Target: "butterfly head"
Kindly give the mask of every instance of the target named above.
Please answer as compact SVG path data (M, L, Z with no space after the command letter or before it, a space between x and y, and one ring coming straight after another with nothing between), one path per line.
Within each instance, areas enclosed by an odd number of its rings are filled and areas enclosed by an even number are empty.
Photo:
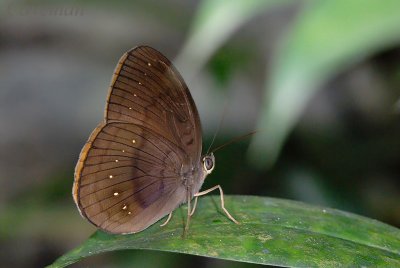
M204 171L207 175L211 173L213 170L215 166L215 158L213 154L214 153L211 153L206 155L202 158L202 162Z

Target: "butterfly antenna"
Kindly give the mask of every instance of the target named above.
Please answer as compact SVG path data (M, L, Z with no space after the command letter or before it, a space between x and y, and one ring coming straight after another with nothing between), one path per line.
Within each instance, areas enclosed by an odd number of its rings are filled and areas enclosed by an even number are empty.
M219 132L221 128L227 112L228 105L228 101L226 101L224 107L223 113L217 129L213 136L211 143L208 148L206 154L209 154L209 152Z
M236 137L225 143L213 149L211 152L214 153L218 150L232 143L234 143L244 139L256 133L257 133L257 131L253 131L251 132L246 134L238 137Z

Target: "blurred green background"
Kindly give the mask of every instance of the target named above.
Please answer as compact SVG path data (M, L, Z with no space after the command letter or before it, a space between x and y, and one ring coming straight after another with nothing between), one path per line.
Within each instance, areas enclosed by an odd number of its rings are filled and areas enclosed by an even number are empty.
M71 195L74 168L81 148L96 125L102 118L109 82L118 58L130 48L143 44L152 46L172 60L188 84L200 113L204 135L204 147L207 149L227 106L222 127L214 146L256 129L259 133L251 139L227 146L216 154L216 170L206 180L204 189L220 183L226 194L258 195L293 199L357 213L400 227L400 27L400 3L396 1L229 1L219 0L211 1L143 1L1 1L0 6L0 119L0 260L3 267L41 267L51 262L86 239L96 229L79 216ZM126 251L105 254L89 258L75 266L110 267L252 267L256 265L162 252Z

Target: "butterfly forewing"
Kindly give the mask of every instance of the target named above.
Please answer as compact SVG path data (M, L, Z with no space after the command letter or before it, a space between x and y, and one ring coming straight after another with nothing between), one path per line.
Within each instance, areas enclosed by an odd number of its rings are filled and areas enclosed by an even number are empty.
M178 72L169 60L159 52L149 47L138 47L124 54L117 66L112 81L106 111L106 119L111 121L114 120L128 122L147 126L164 137L172 141L182 148L196 162L200 159L201 153L201 126L199 116L193 100L187 87L184 81Z
M199 162L201 151L201 129L198 113L187 87L179 74L169 61L160 52L148 47L137 47L124 55L119 62L112 79L105 114L105 120L94 131L82 151L75 172L75 179L73 191L74 199L82 215L94 224L104 230L115 233L129 233L141 231L174 209L186 199L186 190L181 177L182 168Z

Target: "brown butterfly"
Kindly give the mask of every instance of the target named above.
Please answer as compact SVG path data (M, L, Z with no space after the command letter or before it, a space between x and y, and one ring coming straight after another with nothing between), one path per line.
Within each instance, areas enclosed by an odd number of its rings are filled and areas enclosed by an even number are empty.
M238 223L224 207L223 191L219 185L204 191L199 192L206 176L211 173L215 165L215 159L213 153L202 156L202 135L200 119L195 104L183 79L169 60L155 49L145 46L139 46L125 53L118 62L112 78L106 105L104 121L98 125L83 148L76 166L73 190L73 198L82 216L99 228L111 233L123 234L140 232L169 214L163 226L170 220L173 210L183 203L188 203L188 215L185 230L189 225L189 220L195 210L198 197L216 189L220 191L222 209L231 220ZM191 200L195 196L194 204L191 209Z

